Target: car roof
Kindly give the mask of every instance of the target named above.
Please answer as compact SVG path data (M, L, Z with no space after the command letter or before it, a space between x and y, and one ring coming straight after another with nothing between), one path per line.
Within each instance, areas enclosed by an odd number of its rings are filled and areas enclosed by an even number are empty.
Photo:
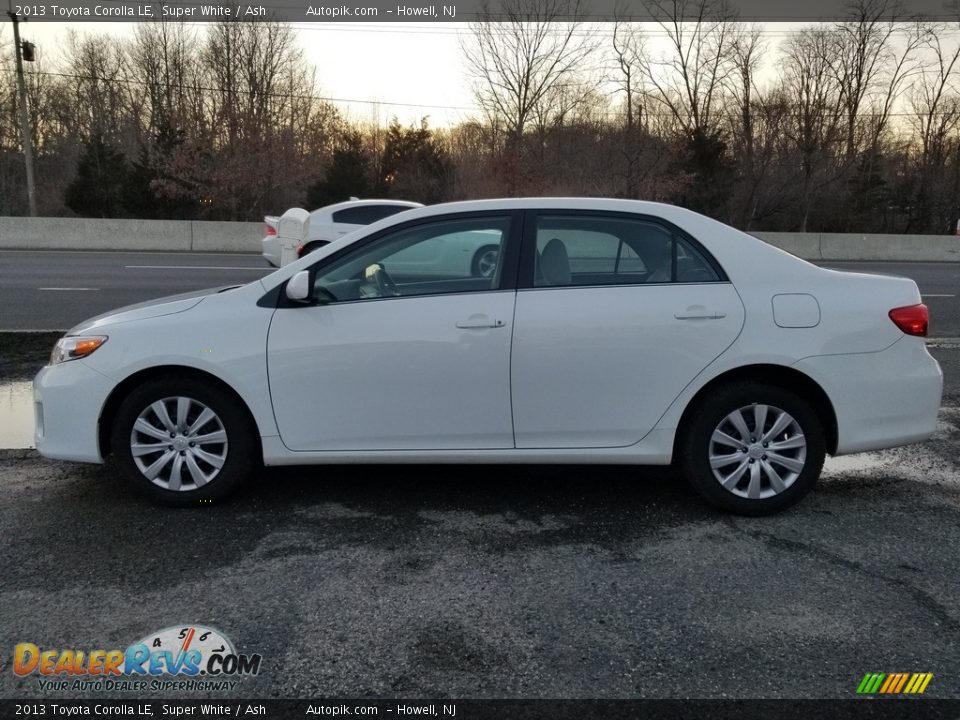
M411 201L392 199L359 199L357 200L349 200L324 206L313 211L310 213L331 212L335 212L343 209L373 205L383 205L413 208L423 207L423 204Z

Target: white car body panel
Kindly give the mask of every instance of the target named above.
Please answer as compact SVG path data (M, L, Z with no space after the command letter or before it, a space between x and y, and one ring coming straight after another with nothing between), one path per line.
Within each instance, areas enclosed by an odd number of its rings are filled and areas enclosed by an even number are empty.
M924 341L920 338L904 336L884 350L868 353L816 356L800 360L792 366L805 373L821 385L831 399L838 416L838 455L880 449L924 440L934 432L942 392L937 382L931 382L929 358Z
M34 384L44 423L36 445L44 456L90 462L102 461L96 426L111 390L135 373L164 365L208 372L234 389L250 410L260 432L265 463L424 462L669 463L684 410L699 390L727 371L759 364L793 368L817 382L827 395L839 421L837 454L915 442L933 433L943 378L921 339L904 335L887 316L888 309L920 303L919 291L912 280L823 270L729 227L681 208L637 201L541 198L466 202L413 209L362 228L250 285L197 299L166 301L93 319L70 332L109 335L109 340L89 357L43 369ZM729 283L538 289L390 299L325 306L277 309L257 302L298 272L368 236L401 223L459 212L528 210L627 211L662 218L697 239L725 270ZM774 316L774 295L812 295L820 310L819 322L809 327L782 327ZM724 312L724 319L670 322L670 316L696 304ZM457 329L456 322L475 313L504 320L503 328ZM628 292L654 300L629 310ZM578 377L595 378L593 390L572 385ZM592 321L610 319L606 334ZM645 343L630 342L646 327ZM512 411L516 427L506 425Z
M294 451L331 450L513 448L510 393L510 346L515 293L510 291L441 296L411 297L388 303L362 302L277 311L271 324L268 347L270 385L276 419L284 445ZM485 317L500 324L492 328L459 328L456 324Z
M103 461L98 444L98 422L103 404L115 385L115 380L94 369L81 359L41 369L34 381L35 427L34 439L37 450L43 457L81 462L99 463Z
M743 324L744 309L731 283L711 283L694 285L673 284L575 288L537 288L518 292L512 361L515 433L517 448L619 447L635 444L650 431L683 388L735 340ZM675 314L697 314L709 311L723 318L677 320Z

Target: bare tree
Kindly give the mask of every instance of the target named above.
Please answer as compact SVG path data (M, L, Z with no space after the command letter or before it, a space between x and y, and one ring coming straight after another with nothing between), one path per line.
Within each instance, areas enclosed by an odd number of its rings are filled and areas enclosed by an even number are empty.
M236 219L262 213L262 209L294 204L318 171L315 154L329 156L332 132L338 128L338 115L329 104L316 100L315 77L297 44L291 25L272 21L219 22L208 28L202 53L201 73L205 102L206 132L185 143L167 169L172 182L165 187L166 192L190 193L210 211Z
M957 201L955 195L947 208L936 196L943 194L943 176L951 151L957 152L957 132L960 125L960 99L957 94L956 75L960 61L960 43L948 32L949 26L942 24L931 24L924 38L925 61L917 79L913 84L909 99L917 143L917 189L908 228L923 231L940 225L941 232L947 230L941 224L947 218L935 216L956 211Z
M643 78L643 60L646 50L647 39L641 28L634 24L622 22L619 18L628 11L626 3L621 1L616 8L617 18L614 24L612 36L612 46L614 65L614 81L624 96L623 141L621 153L625 163L623 194L629 198L637 198L640 173L641 131L645 106L646 94Z
M860 114L867 102L869 95L876 90L888 63L895 59L890 46L892 38L898 27L899 8L897 0L854 0L850 7L850 17L847 21L838 23L828 37L831 41L827 56L839 90L841 103L845 114L845 153L849 164L858 152L857 136Z
M734 14L725 0L645 0L649 12L667 38L670 50L659 57L644 52L639 56L646 79L659 100L688 135L713 132L719 123L722 109L720 100L724 81L728 73Z
M817 29L805 29L789 40L784 49L782 61L784 95L792 101L792 118L786 129L786 134L798 153L801 173L800 202L800 232L806 232L815 189L828 181L826 170L833 158L842 113L840 91L831 63L831 53L835 45L830 31Z
M125 150L136 146L136 125L132 118L135 114L135 87L131 82L128 58L122 41L111 35L80 35L70 29L66 40L65 86L70 90L72 103L71 114L75 128L83 138L101 136Z
M130 47L131 75L145 95L145 109L142 114L146 124L144 130L149 133L156 133L162 129L197 124L198 96L198 68L195 61L199 48L195 33L183 23L159 22L136 24Z
M730 48L730 68L724 83L732 106L731 123L736 158L744 185L741 189L740 208L735 215L744 228L750 228L757 209L757 197L763 177L756 160L757 110L763 101L757 87L757 74L762 62L766 48L762 35L762 27L754 26L736 26L731 33Z
M478 103L492 122L504 126L510 142L519 144L536 114L543 124L569 111L573 97L563 89L576 85L576 78L595 48L595 42L584 34L588 32L580 19L582 15L580 0L501 0L495 10L485 3L476 22L471 24L469 37L462 42L467 67L475 80L475 94Z

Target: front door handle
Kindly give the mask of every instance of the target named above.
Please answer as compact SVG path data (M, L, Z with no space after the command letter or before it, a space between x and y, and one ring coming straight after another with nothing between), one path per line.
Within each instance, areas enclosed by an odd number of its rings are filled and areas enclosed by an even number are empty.
M711 310L701 305L695 305L687 308L683 311L678 312L674 314L675 318L680 320L721 319L726 317L726 313L716 310Z
M464 329L491 328L505 327L505 321L493 319L484 314L473 314L468 319L456 322L456 327Z

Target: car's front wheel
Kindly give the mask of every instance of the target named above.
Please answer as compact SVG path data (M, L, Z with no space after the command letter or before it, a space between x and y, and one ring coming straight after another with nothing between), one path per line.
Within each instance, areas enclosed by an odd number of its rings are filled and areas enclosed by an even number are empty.
M132 391L121 404L114 419L111 436L111 448L124 475L134 489L161 504L173 506L189 506L222 498L247 477L256 461L256 442L255 431L244 406L235 396L217 387L193 378L165 376L149 380Z
M825 456L825 440L822 424L810 404L795 394L781 388L758 383L737 383L720 388L696 408L679 444L679 463L690 482L707 502L722 509L739 514L757 516L779 512L795 504L813 488L820 474Z

